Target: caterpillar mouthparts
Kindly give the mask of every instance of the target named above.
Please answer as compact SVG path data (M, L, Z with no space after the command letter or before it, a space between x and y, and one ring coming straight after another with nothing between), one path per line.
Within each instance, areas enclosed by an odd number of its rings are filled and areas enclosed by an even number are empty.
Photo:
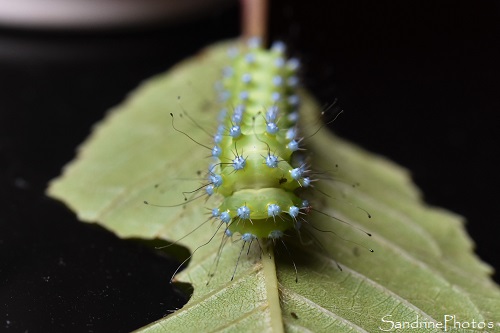
M245 243L260 239L277 239L282 237L287 230L300 228L302 216L307 214L310 208L308 202L300 198L296 193L299 188L311 186L306 164L293 165L292 155L300 149L300 140L298 136L299 100L296 90L298 84L297 71L300 65L297 59L286 60L284 43L278 42L274 43L269 50L263 48L258 39L254 38L249 40L245 49L241 52L231 50L232 66L224 68L222 81L218 88L220 100L223 104L216 133L213 138L212 161L208 168L208 183L205 189L208 195L218 194L223 196L223 202L217 207L212 208L212 217L220 220L225 227L225 236L239 234Z

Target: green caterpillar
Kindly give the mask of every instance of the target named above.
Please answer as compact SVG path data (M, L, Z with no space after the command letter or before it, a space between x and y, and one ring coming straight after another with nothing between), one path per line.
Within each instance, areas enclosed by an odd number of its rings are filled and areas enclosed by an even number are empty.
M258 39L250 39L247 44L228 52L232 61L230 67L224 68L222 80L216 84L221 106L215 133L212 137L213 145L200 143L184 132L172 125L176 131L180 132L199 145L211 151L210 162L203 180L203 185L192 191L184 192L184 203L161 207L179 207L204 197L209 205L210 216L206 221L218 221L218 227L207 242L197 247L189 257L174 271L174 276L181 267L199 249L210 243L220 230L224 231L214 265L218 265L222 250L229 239L243 242L233 274L233 279L243 250L248 245L247 255L255 241L263 254L262 244L269 245L280 241L290 255L283 239L291 234L297 234L301 242L303 232L309 240L322 248L319 240L312 234L310 228L316 231L332 233L343 240L354 243L372 252L373 250L337 235L334 231L320 229L311 224L309 215L316 213L348 225L370 236L371 234L339 218L319 210L311 205L306 198L314 198L311 188L316 180L313 176L319 172L312 172L308 163L304 140L299 129L299 122L298 71L301 63L295 59L286 59L284 43L276 42L268 49L263 48ZM365 209L346 203L361 210L370 218L370 214ZM196 127L204 129L185 112ZM327 193L317 189L318 193L330 197ZM312 135L317 133L324 125L320 125ZM187 199L186 194L194 194L192 198ZM188 233L185 237L198 229L201 225ZM204 172L197 170L198 176Z
M225 69L219 93L224 106L220 114L218 130L214 137L214 146L212 150L213 163L208 167L208 177L209 183L206 187L206 193L210 196L216 193L225 197L220 205L212 209L212 217L219 219L224 226L227 237L238 233L244 243L260 239L280 239L288 229L300 229L302 216L309 211L309 203L298 196L295 190L311 185L306 164L293 165L291 156L300 149L300 141L297 128L299 99L295 92L298 84L297 71L300 63L295 59L285 60L285 48L282 42L275 43L268 51L261 47L258 39L250 39L245 50L239 54L232 53L233 61L232 66Z

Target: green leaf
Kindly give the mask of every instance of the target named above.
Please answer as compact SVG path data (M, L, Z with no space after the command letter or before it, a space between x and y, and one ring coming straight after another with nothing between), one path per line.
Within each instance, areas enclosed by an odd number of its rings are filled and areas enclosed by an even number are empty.
M226 61L227 42L209 48L166 73L147 81L95 128L91 137L80 147L77 158L65 167L63 176L51 182L47 194L66 203L82 221L98 223L124 238L162 239L176 242L195 252L187 267L176 279L193 284L194 292L186 307L140 330L144 332L242 331L293 332L378 332L392 328L390 323L420 323L420 327L396 330L407 332L439 332L440 328L426 328L421 325L438 325L454 315L456 322L469 323L469 328L450 327L454 322L446 321L448 332L477 332L477 323L494 324L493 328L484 328L485 332L499 331L500 290L490 279L491 269L473 254L473 244L464 231L462 218L444 210L425 206L406 171L386 160L363 150L323 130L308 139L307 146L315 169L328 171L316 185L321 190L313 193L314 208L351 224L344 223L314 211L308 219L316 228L335 232L312 232L323 247L289 238L286 249L278 243L275 251L265 249L261 259L257 247L253 246L249 256L243 251L233 280L231 280L242 244L227 242L218 257L222 237L216 223L205 223L208 211L203 198L176 207L164 208L143 204L143 200L162 205L184 204L182 193L200 187L198 171L207 168L209 151L173 129L169 112L175 113L176 126L199 142L210 145L210 137L182 114L183 108L203 128L214 132L218 108L212 99L213 85ZM316 103L304 92L302 112L305 133L318 129ZM374 235L370 239L356 228L368 230ZM372 213L371 220L358 206ZM216 270L208 285L208 273ZM291 259L297 265L297 276Z

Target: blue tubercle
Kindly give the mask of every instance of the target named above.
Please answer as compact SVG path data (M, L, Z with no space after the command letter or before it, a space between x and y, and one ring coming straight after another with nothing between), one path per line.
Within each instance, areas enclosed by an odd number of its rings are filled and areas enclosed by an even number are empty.
M220 212L220 217L221 221L227 224L230 222L232 218L231 217L229 213L227 212L222 212L221 214Z
M275 134L279 131L279 127L273 122L268 122L266 126L266 131L270 134Z
M278 216L281 212L281 209L279 205L275 204L270 204L268 207L268 216L270 217L274 217Z
M250 217L250 212L251 214L250 208L245 205L246 206L242 206L237 209L237 215L242 219L249 219Z
M293 151L297 151L299 149L299 145L298 141L294 140L291 140L288 144L287 146L289 150L290 149L293 153Z
M238 138L241 134L241 127L239 125L235 125L230 128L229 135L234 138Z
M276 168L278 165L278 161L279 163L278 157L276 155L268 154L268 156L266 158L266 165L271 168Z
M222 150L217 144L212 150L212 156L215 157L219 157L221 155L222 151Z
M223 181L221 175L215 174L214 175L210 175L209 179L215 187L220 187L222 185Z
M251 242L257 238L256 236L250 233L244 233L241 237L241 239L245 242Z
M289 209L288 214L289 212L289 214L292 218L296 218L299 214L300 210L299 207L295 206L291 206Z
M246 163L246 159L241 156L236 156L233 160L233 168L236 170L241 170L245 167Z

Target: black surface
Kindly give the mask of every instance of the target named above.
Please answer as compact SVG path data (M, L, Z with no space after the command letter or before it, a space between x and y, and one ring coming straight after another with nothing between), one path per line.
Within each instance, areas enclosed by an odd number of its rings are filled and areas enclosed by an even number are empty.
M409 169L428 203L451 210L467 218L467 229L477 245L477 252L482 259L495 267L500 267L499 224L497 214L500 179L498 172L500 89L499 77L500 71L500 3L493 1L356 1L330 1L320 6L318 1L295 2L289 5L278 2L274 11L273 31L290 45L303 61L306 84L324 104L337 98L344 112L333 125L335 132L368 149L386 156Z
M0 332L126 332L158 319L187 300L169 286L168 281L177 264L139 245L121 240L100 228L78 222L71 212L43 195L47 181L58 175L62 166L73 158L75 147L85 139L94 123L102 118L106 110L117 104L144 79L167 68L204 45L237 34L237 8L171 27L132 31L66 33L0 30L0 193L2 201L0 219ZM306 83L325 104L337 99L345 112L333 125L337 133L369 149L387 156L410 169L429 202L468 217L468 228L482 258L497 267L499 252L497 210L499 177L497 172L498 138L496 114L500 108L499 85L499 8L491 1L423 3L347 1L273 1L271 35L289 42L295 55L302 59Z

